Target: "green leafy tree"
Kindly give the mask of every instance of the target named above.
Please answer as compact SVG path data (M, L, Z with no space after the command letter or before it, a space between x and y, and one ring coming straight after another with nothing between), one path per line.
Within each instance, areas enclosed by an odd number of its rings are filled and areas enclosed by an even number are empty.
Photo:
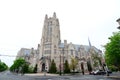
M21 72L23 73L27 73L28 72L29 64L27 63L26 62L24 59L20 58L16 60L15 60L13 64L10 68L10 71L14 72L18 71L17 72L21 69L19 68L22 68Z
M54 60L52 60L51 65L49 71L49 73L56 73L57 72L56 63L55 64Z
M66 60L64 64L64 73L70 73L70 69L68 61Z
M5 63L0 61L0 72L4 71L8 69L8 67Z
M21 67L25 62L25 60L21 58L20 58L16 60L15 60L13 64L10 68L10 71L14 71L19 69L19 67Z
M25 73L29 73L29 64L25 63L24 63L22 67L22 72Z
M120 60L120 32L114 32L112 36L108 38L109 40L109 41L105 46L105 59L108 66L109 68L109 66L113 66L118 68L119 71L120 69L120 62L119 64Z
M70 70L71 68L73 72L75 72L75 68L76 69L78 64L78 60L76 58L72 57L71 58Z

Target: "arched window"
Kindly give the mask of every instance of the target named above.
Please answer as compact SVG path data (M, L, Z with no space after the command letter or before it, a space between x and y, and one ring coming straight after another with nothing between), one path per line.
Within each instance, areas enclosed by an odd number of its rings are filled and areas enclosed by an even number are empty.
M45 71L45 63L43 63L42 66L42 71Z

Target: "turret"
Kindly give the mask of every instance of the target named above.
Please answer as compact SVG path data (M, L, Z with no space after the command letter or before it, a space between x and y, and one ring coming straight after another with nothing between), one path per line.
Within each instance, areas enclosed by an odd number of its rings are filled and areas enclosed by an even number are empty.
M45 20L48 19L48 15L46 13L45 18Z
M56 13L54 11L53 16L53 18L56 18Z
M66 47L67 43L67 40L64 40L64 44Z

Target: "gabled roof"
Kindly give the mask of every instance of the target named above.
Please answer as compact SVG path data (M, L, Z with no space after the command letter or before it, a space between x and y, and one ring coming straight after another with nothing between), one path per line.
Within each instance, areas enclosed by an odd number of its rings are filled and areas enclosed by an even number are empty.
M59 46L60 48L64 48L64 43L60 43Z
M24 54L26 55L30 55L31 52L30 49L26 49L25 51L24 49Z
M80 48L86 49L84 50L88 52L90 48L90 46L86 45L82 45L74 44L77 51L79 51Z
M102 51L98 49L94 46L85 45L73 44L77 52L78 51L79 51L80 48L82 48L87 52L89 52L90 48L94 49L96 53L100 53L98 52ZM59 45L60 48L64 48L64 43L62 43L60 44Z
M32 49L24 48L20 48L22 49L18 52L23 55L30 56L31 54ZM36 53L36 50L33 50L34 53Z

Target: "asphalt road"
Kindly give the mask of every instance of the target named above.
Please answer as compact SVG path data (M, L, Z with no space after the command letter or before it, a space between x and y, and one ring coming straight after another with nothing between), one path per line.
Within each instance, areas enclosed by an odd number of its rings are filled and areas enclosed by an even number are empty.
M24 75L22 76L21 74L17 74L13 73L15 74L8 72L10 71L5 71L7 72L1 72L0 75L0 80L120 80L120 78L114 77L113 78L110 74L111 77L108 77L104 75L73 75L69 76L71 75L67 76L42 76L44 75L40 76L36 75L38 76L34 75L35 76L28 75Z

